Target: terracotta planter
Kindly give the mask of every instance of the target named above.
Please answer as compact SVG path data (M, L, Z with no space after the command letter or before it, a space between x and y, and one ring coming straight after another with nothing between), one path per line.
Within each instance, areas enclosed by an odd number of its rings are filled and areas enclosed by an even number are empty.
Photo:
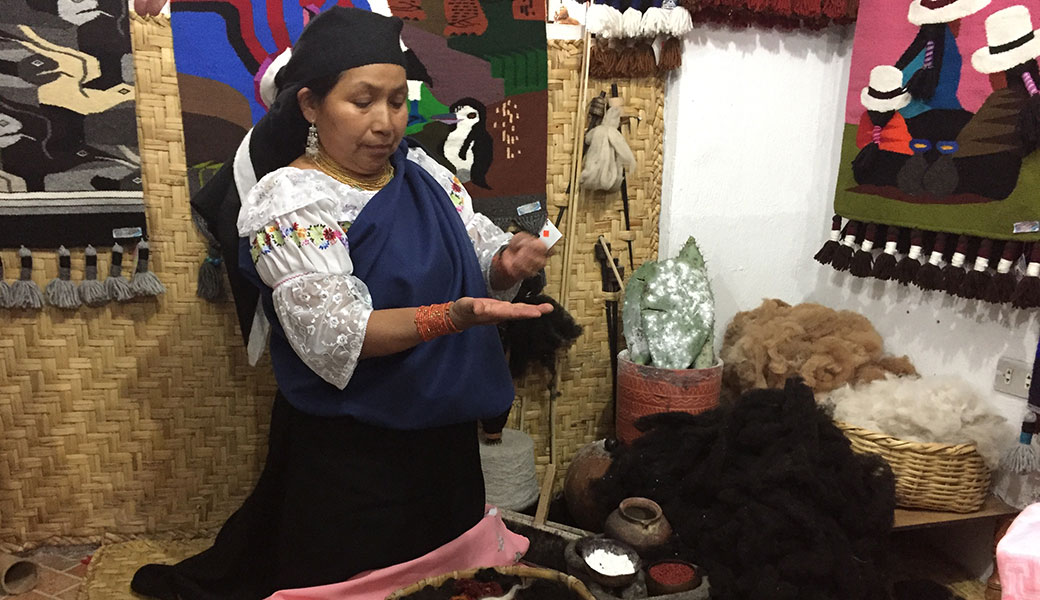
M623 350L618 354L616 437L625 444L630 443L641 435L633 423L642 416L664 412L683 412L695 414L717 407L721 390L723 366L720 358L714 366L703 369L666 369L633 363L628 358L628 350Z

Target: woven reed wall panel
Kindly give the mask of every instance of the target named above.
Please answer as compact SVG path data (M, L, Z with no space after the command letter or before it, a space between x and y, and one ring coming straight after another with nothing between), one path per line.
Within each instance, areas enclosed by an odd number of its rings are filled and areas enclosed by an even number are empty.
M0 549L12 551L37 545L124 539L145 533L185 538L219 526L250 492L264 460L270 403L275 388L269 365L247 366L231 303L211 304L194 297L195 279L204 244L191 225L171 33L167 20L134 18L133 31L137 72L139 126L154 269L169 290L160 298L66 312L47 306L41 312L6 311L0 324ZM629 176L631 230L625 232L620 194L582 194L576 232L563 232L576 245L570 278L570 312L585 328L585 333L560 362L555 432L559 483L571 456L582 445L612 432L610 365L599 269L591 251L598 236L603 234L625 266L629 263L626 239L632 239L635 264L657 256L660 203L664 84L658 79L617 81L628 114L640 117L627 137L639 163L638 172ZM581 43L550 41L548 198L553 219L566 204L580 77ZM535 437L539 474L550 460L549 379L535 371L517 388L520 399L510 423ZM41 287L58 273L55 253L36 252L34 279ZM549 294L561 298L562 246L549 264ZM83 276L83 253L78 249L72 254L73 279ZM17 273L15 252L2 251L9 273ZM609 82L591 82L589 98L609 88ZM100 248L98 272L107 273L108 253ZM124 273L135 263L127 256Z
M248 367L231 303L211 304L194 297L197 268L205 247L190 222L181 121L171 31L167 20L135 18L132 28L137 74L137 106L153 267L169 291L160 298L66 312L48 305L41 311L3 311L0 315L0 549L14 550L42 543L95 541L104 534L130 535L147 532L194 532L219 526L244 499L258 476L266 448L267 427L274 388L269 366ZM34 252L34 279L42 288L58 272L55 252ZM83 249L75 249L72 260L74 281L83 276ZM13 251L2 252L9 276L17 273L18 259ZM109 252L99 247L99 273L108 273ZM134 257L124 259L124 275L133 271Z
M626 231L621 193L581 193L575 231L566 231L567 215L559 222L565 242L576 244L572 254L567 310L586 329L559 363L555 420L555 445L558 486L572 457L580 446L613 433L612 379L605 313L605 300L599 266L592 253L598 237L602 234L625 269L626 276L631 273L627 240L631 240L634 264L638 267L643 261L657 257L661 194L664 86L660 77L613 81L589 80L588 100L605 91L610 96L610 84L615 82L625 103L624 115L639 118L630 120L631 130L622 129L637 159L637 171L628 176L630 228ZM554 220L567 202L573 144L582 137L574 131L574 115L578 108L581 74L582 42L555 40L549 42L548 202L550 218ZM528 375L519 390L520 397L509 424L522 429L533 437L539 478L550 461L551 439L549 377L539 371ZM560 300L564 250L560 243L547 271L549 281L547 293ZM584 116L588 104L580 109Z

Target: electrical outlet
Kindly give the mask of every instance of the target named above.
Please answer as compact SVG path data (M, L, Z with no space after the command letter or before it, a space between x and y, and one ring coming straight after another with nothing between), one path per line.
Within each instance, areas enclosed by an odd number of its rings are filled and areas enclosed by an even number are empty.
M1002 357L998 362L994 382L994 389L999 392L1027 399L1031 383L1032 365L1023 361Z

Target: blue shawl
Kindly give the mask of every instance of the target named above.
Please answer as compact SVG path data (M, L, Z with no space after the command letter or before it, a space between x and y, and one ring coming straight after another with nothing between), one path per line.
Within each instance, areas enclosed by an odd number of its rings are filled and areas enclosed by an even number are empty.
M419 429L487 418L503 413L514 399L514 389L496 326L477 326L458 334L444 336L393 355L360 360L347 386L341 391L318 376L301 361L288 342L274 312L271 289L260 282L263 306L272 324L271 351L276 380L288 401L301 411L320 416L352 416L369 423L396 429ZM403 142L391 159L396 171L393 180L368 202L346 233L355 276L365 282L371 292L374 310L448 302L464 296L488 297L488 291L476 254L455 208L443 189L423 168L407 160L407 142ZM260 281L247 254L239 260L255 282Z

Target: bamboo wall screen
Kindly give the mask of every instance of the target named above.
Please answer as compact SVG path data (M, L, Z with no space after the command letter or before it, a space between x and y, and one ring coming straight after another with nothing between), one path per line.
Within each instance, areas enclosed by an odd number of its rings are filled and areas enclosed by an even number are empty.
M269 411L275 388L268 363L248 367L231 304L210 304L194 296L197 267L205 247L190 218L171 30L167 19L134 17L132 30L137 73L138 117L154 269L169 290L158 298L66 313L49 305L39 312L5 311L0 322L0 550L15 551L43 544L70 544L125 539L138 536L193 537L214 530L237 508L253 486L264 460ZM630 179L631 231L624 231L619 195L583 194L576 232L563 232L577 245L572 268L569 310L586 331L560 363L555 406L555 452L561 476L575 449L612 431L610 370L599 268L591 252L598 235L605 236L624 265L628 263L626 239L632 238L635 264L656 256L660 200L663 85L659 79L618 81L629 114L640 117L629 137L640 168ZM551 218L566 204L581 55L580 42L550 42L548 194ZM520 384L511 426L522 428L534 437L539 471L550 461L549 380L535 371ZM34 278L41 287L58 273L56 254L36 253ZM548 293L559 299L562 252L550 262ZM73 274L84 272L82 251L73 252ZM3 251L5 265L18 265L14 251ZM590 97L608 87L606 82L591 82ZM107 251L99 252L99 272L107 272Z

